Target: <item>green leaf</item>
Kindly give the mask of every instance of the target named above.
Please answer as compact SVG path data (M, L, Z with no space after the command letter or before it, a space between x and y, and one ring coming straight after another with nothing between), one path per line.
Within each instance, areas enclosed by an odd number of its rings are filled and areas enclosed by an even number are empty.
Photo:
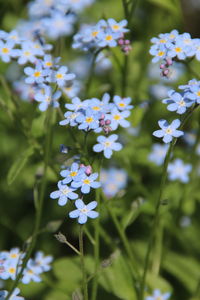
M171 12L176 14L178 13L178 9L179 9L174 3L173 4L171 0L148 0L149 2L158 6Z
M176 253L170 252L165 259L163 263L163 266L167 272L168 272L181 282L186 289L192 293L196 289L200 274L200 265L196 260L191 257L186 257Z
M8 173L7 179L8 185L11 185L15 180L22 170L28 161L28 160L32 155L34 152L34 148L35 147L31 146L23 152L13 164L10 169Z
M112 256L112 264L108 267L105 268L102 273L102 276L100 276L100 283L105 290L113 294L121 299L128 300L135 300L137 299L135 291L131 273L130 268L126 261L118 250Z
M45 131L45 125L44 127L45 121L45 116L46 118L45 114L41 114L41 115L38 116L40 117L35 118L32 123L31 130L32 135L37 138L38 137L40 137L44 135Z
M58 281L56 286L64 291L66 291L67 296L71 296L74 291L78 288L79 288L81 284L81 280L82 276L80 264L80 258L78 257L72 257L68 258L62 258L55 261L53 265L54 274ZM61 298L56 298L59 299Z

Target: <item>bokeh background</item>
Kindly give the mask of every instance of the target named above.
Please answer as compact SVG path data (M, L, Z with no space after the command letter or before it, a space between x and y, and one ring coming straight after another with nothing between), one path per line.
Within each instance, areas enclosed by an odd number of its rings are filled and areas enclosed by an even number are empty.
M128 175L127 186L111 199L112 207L120 221L126 229L127 236L131 242L136 255L139 268L143 267L143 261L151 228L155 204L158 194L162 168L149 161L148 156L155 141L151 134L157 127L157 120L163 118L172 120L173 116L160 101L165 97L168 88L176 88L194 77L184 64L177 64L171 79L161 79L159 66L152 65L149 50L151 37L176 29L180 32L189 32L193 38L200 37L199 15L200 11L200 0L136 0L136 6L131 22L130 38L132 42L132 50L129 56L126 96L130 96L135 107L130 118L132 126L130 130L120 130L120 138L125 146L123 151L115 154L113 161L104 161L104 169L111 166L124 169ZM37 103L22 100L12 89L13 80L17 80L23 72L22 68L0 62L0 170L1 174L0 187L1 194L0 223L0 250L8 250L13 247L23 248L27 239L31 236L35 216L34 196L37 192L36 188L42 177L43 155L39 148L29 155L27 151L35 141L43 148L46 130L44 114L38 110ZM161 273L159 279L149 275L149 284L152 289L159 288L164 291L171 290L174 300L200 299L199 289L200 275L200 245L199 232L200 228L199 211L200 205L199 178L195 173L188 184L169 182L164 193L167 205L163 206L163 230L158 231L163 235ZM21 293L29 300L61 300L70 299L73 292L80 284L80 269L78 260L70 249L56 240L53 234L60 230L73 244L78 245L77 234L78 230L77 223L67 217L68 213L72 206L60 207L48 196L56 187L60 166L76 153L61 154L59 150L60 143L70 146L74 143L67 130L58 125L59 115L55 113L51 157L51 164L48 170L48 177L42 221L42 231L37 243L36 250L41 250L54 256L53 270L43 277L43 283L32 283L26 286L21 284ZM126 264L126 257L121 257L119 253L124 251L116 230L106 209L102 208L101 217L102 232L101 239L101 260L110 259L112 253L119 257L116 264L107 266L101 275L98 299L121 299L134 300L131 291L132 281L127 279L129 270ZM110 62L108 67L95 72L89 96L100 98L104 92L120 95L122 88L122 76L118 70L116 61L113 57L113 53L108 51L106 55ZM78 30L81 23L94 23L103 18L114 18L119 21L124 18L123 6L120 0L97 0L80 15L74 29L75 34ZM75 67L84 87L87 78L90 59L88 55L71 49L72 36L56 41L50 41L62 57L62 63ZM14 0L0 0L0 30L11 31L20 19L27 19L27 5L30 1ZM175 156L193 164L198 170L199 156L193 153L193 147L181 138L175 151ZM198 113L186 125L185 131L198 130ZM86 237L86 252L88 256L88 269L91 265L93 252L91 241ZM123 55L119 49L113 49L114 54L120 62L123 62ZM200 69L200 62L194 61L189 64L198 73ZM88 221L87 230L93 236L93 223ZM94 135L89 141L88 148L92 149L95 139ZM75 130L75 134L83 142L82 134ZM79 97L85 97L86 91L82 90ZM13 96L17 102L17 106L13 104ZM92 192L91 201L96 196ZM153 250L160 252L159 247ZM9 281L5 287L11 286ZM4 102L9 109L5 109Z

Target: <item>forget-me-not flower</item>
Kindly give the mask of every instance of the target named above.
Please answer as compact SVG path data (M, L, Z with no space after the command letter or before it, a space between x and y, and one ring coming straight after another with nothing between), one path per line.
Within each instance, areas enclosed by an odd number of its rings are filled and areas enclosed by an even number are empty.
M98 136L97 140L99 143L94 145L93 147L93 151L95 152L99 152L103 151L104 152L104 156L109 159L112 155L113 151L119 151L122 149L122 145L121 144L116 142L117 138L118 140L118 135L114 134L113 134L108 137L102 136Z
M40 102L39 107L40 110L45 112L50 105L56 108L57 107L59 107L59 104L57 100L61 97L62 94L61 91L56 91L53 95L53 92L51 86L45 85L44 86L41 91L35 94L34 99L39 102Z
M168 176L169 180L175 181L173 180L178 180L184 183L185 183L189 182L189 178L188 174L190 173L192 169L192 165L190 164L184 164L182 160L180 159L176 159L176 160L168 165Z
M94 219L98 217L99 215L99 213L95 211L92 210L95 209L97 205L97 202L95 201L93 201L86 205L84 203L81 199L79 199L75 201L75 205L77 209L70 212L69 215L70 218L78 218L78 223L81 224L85 224L87 221L88 217Z
M183 131L177 130L181 123L179 119L175 119L170 125L166 120L162 119L158 121L158 123L161 129L153 132L153 135L159 138L163 138L163 141L166 143L168 143L172 141L173 137L175 137L177 138L183 135L184 133Z
M71 73L67 73L68 69L66 66L62 66L56 71L54 71L53 76L53 81L57 83L60 88L61 85L61 87L65 85L67 81L70 81L75 78L75 74ZM51 79L49 76L50 80L51 82Z
M15 288L12 294L9 298L9 300L25 300L25 298L20 296L19 297L20 290L19 288ZM0 300L5 300L9 293L8 291L4 290L2 291L0 291Z
M165 144L161 144L155 143L157 144L153 144L151 153L149 154L148 159L153 162L157 165L159 165L159 166L163 164L166 154L168 150L169 146Z
M162 102L166 104L168 104L167 109L170 111L175 111L179 114L181 114L185 113L187 108L191 106L194 102L192 98L193 98L190 93L187 93L183 94L173 91L175 90L170 90L168 93L169 98L163 100Z
M94 181L97 179L98 175L98 173L92 173L92 174L88 176L83 172L84 173L79 174L75 179L74 177L74 181L72 181L71 185L72 187L78 189L76 188L81 188L81 192L84 194L88 194L89 193L91 188L95 188L95 189L100 187L101 185L101 183L97 181Z
M70 169L64 170L61 171L60 174L63 178L64 177L66 178L62 180L63 185L64 184L67 184L74 180L76 180L77 177L78 179L80 175L84 173L84 168L80 168L78 163L74 162L71 166Z
M64 184L63 185L61 180L60 182L59 180L58 185L59 190L55 191L50 194L50 197L53 199L59 199L58 202L58 203L60 206L64 206L67 203L68 199L73 200L77 199L78 198L78 194L74 193L75 189Z
M48 71L43 69L42 66L43 65L39 62L38 62L35 67L36 68L27 67L24 69L24 73L29 76L25 79L25 82L29 84L38 83L43 83L45 79L44 78L48 73Z

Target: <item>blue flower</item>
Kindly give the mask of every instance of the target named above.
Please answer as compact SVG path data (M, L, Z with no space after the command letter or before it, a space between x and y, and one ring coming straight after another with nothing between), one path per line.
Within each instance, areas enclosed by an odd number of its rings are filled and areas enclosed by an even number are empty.
M166 300L170 298L171 294L171 293L168 292L164 294L162 294L160 290L157 289L153 291L153 295L152 296L148 296L144 299L147 300Z
M118 139L118 135L114 134L113 134L108 137L102 136L102 135L97 138L97 140L99 143L93 146L93 151L95 152L99 152L103 151L104 152L104 156L109 159L112 155L112 152L115 151L120 151L122 149L122 145L119 143L114 142Z
M99 215L99 213L95 211L92 210L95 209L97 205L97 202L95 201L93 201L86 205L84 203L82 200L79 199L75 201L75 205L77 209L70 212L69 215L70 218L78 218L78 223L81 224L85 224L87 221L88 217L94 219L98 217Z
M176 138L181 136L184 134L183 131L176 130L180 125L181 124L180 120L176 119L170 124L166 121L166 120L162 119L158 121L159 127L160 125L161 130L157 130L153 132L153 135L159 138L163 138L163 140L166 144L167 143L171 142L173 137L177 137Z
M176 92L172 90L171 89L168 93L168 96L171 98L165 99L162 102L166 104L168 104L167 109L170 111L175 111L179 114L181 114L185 113L186 109L191 106L194 102L194 101L190 99L193 98L190 94L190 93L181 94Z
M15 56L19 57L17 62L21 65L22 64L26 64L28 62L35 63L37 59L36 56L36 54L34 50L31 46L30 43L26 42L23 42L21 45L21 49L18 49L16 53L18 54Z
M128 177L126 171L122 169L112 168L107 169L109 170L103 169L101 170L100 177L100 181L102 184L103 193L109 198L115 196L118 192L126 187Z
M19 288L15 288L12 294L9 298L9 300L25 300L25 298L20 296L19 297L20 290ZM9 293L8 291L4 290L2 291L0 291L0 300L5 300L7 296Z
M62 66L56 71L54 71L53 76L53 82L56 82L60 88L61 85L61 87L65 85L67 81L70 81L75 78L75 74L71 73L68 73L67 75L68 68L66 66ZM52 79L50 75L49 79L51 83L51 81Z
M189 182L189 178L188 173L190 173L192 169L192 165L190 164L184 164L182 160L181 159L177 159L173 161L175 162L169 164L168 167L168 179L173 181L175 180L179 180L184 183L185 183Z
M42 251L38 251L35 255L34 261L34 265L40 268L41 269L41 273L44 272L50 271L51 267L49 264L52 262L53 258L53 257L49 255L47 256L46 257Z
M35 263L33 259L29 259L25 269L24 268L23 275L22 280L21 278L22 283L27 284L31 282L32 281L37 282L41 282L42 280L40 276L40 275L42 272L40 266L35 265Z
M73 127L74 126L78 125L77 121L76 123L76 118L79 116L80 112L69 112L69 111L65 113L64 116L66 119L63 120L58 123L63 126L65 125L69 125L68 124Z
M130 97L122 98L119 96L115 95L113 99L114 102L118 109L122 111L127 110L129 110L133 108L133 105L130 105L131 101L131 98Z
M120 34L115 32L114 34L111 30L109 30L111 31L107 30L106 33L102 32L100 32L98 37L99 39L97 43L98 46L101 47L105 47L107 46L112 47L116 47L117 45L117 41L115 40L119 39L120 35Z
M74 180L76 180L77 177L78 179L80 175L84 173L84 168L80 168L78 163L72 163L71 168L66 170L61 171L60 174L63 177L65 177L64 181L63 179L62 182L63 184L67 184Z
M113 129L111 130L116 130L120 124L123 128L126 128L130 126L130 122L124 119L126 118L130 115L130 111L126 110L126 111L119 112L117 108L112 109L112 110L110 115L107 115L107 120L108 118L111 122L110 127Z
M164 144L165 145L163 145L156 143L157 144L153 144L152 148L152 152L149 154L148 159L158 165L162 165L164 161L166 154L168 150L169 146Z
M7 63L10 62L10 58L14 56L16 50L13 49L14 43L12 41L4 43L0 39L0 56L3 62Z
M149 53L155 57L152 60L153 63L155 63L162 59L168 58L167 57L167 50L165 46L163 45L161 45L158 49L156 45L155 45L151 47L149 52L151 52Z
M109 26L113 32L122 33L124 33L130 31L126 28L123 27L127 26L128 22L126 19L125 21L125 19L119 22L116 22L114 19L110 18L109 20L108 18L108 22L107 20Z
M50 86L44 85L43 90L37 93L36 93L34 97L36 101L41 102L39 106L39 109L42 111L46 111L47 109L50 105L56 108L57 107L59 107L59 103L57 101L61 96L62 93L59 91L57 91L53 94L52 88Z
M62 184L62 181L60 181L59 180L58 185L59 190L55 191L50 194L50 197L53 199L57 199L58 197L58 203L60 206L64 206L67 203L68 199L73 200L78 198L78 196L75 192L74 194L75 189L67 186L67 185Z
M40 62L38 62L35 67L35 69L30 67L26 67L24 70L24 73L29 76L25 79L25 82L29 84L38 83L43 83L45 79L44 78L47 74L47 70L43 70L42 65Z
M78 174L80 175L75 178L74 177L74 181L72 181L71 185L72 187L78 189L76 188L81 188L81 192L84 194L88 194L89 193L91 188L95 188L95 189L100 187L101 186L100 182L94 181L97 179L98 175L98 173L92 173L92 174L88 176L83 172L84 173Z
M75 111L82 109L80 108L85 108L87 107L87 103L86 101L82 101L77 97L76 97L72 99L72 103L66 104L65 105L66 108L70 110Z
M93 112L92 109L88 108L80 114L78 116L76 119L76 120L79 124L78 128L81 130L85 130L87 131L91 129L97 129L99 126L99 114Z

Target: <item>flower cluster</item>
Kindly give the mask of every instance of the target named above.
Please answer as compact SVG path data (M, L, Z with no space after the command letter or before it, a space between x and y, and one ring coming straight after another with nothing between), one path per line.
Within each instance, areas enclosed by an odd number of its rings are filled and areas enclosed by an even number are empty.
M101 186L100 182L96 181L97 177L98 177L98 173L92 173L92 169L90 165L88 166L74 162L71 166L64 170L62 170L60 174L64 179L58 182L58 189L50 194L51 199L58 199L58 205L63 206L70 200L76 200L74 205L78 208L69 214L70 218L78 218L78 222L83 225L87 221L87 217L94 218L98 217L98 212L91 211L97 206L97 202L95 201L90 202L88 205L85 205L83 201L77 198L80 196L77 193L79 188L81 193L81 198L83 197L83 194L88 194L93 187L95 189Z
M153 44L150 50L150 54L154 56L154 57L151 62L157 62L161 60L164 60L164 65L161 66L161 69L165 69L166 70L168 66L170 66L175 58L179 60L183 60L189 57L191 57L195 56L197 60L200 60L200 39L196 38L192 39L189 33L185 33L181 34L176 30L174 30L169 33L161 34L159 34L158 38L152 38L151 41Z
M13 248L9 251L4 251L0 252L0 279L6 280L10 278L13 280L15 280L18 273L20 272L22 264L22 260L24 257L26 255L17 248ZM22 279L21 278L22 283L27 284L32 281L36 282L40 282L41 280L41 274L50 270L52 266L48 265L52 262L52 256L44 256L43 252L39 251L40 252L37 252L34 259L29 259L26 268L24 269Z
M117 95L113 97L113 101L114 102L110 103L110 98L109 94L104 94L102 100L95 98L89 99L82 101L77 97L72 99L72 103L64 105L69 110L65 114L65 120L61 121L60 125L69 125L73 127L78 125L78 129L86 132L93 131L96 133L104 132L106 135L110 132L117 129L120 126L126 128L130 126L130 123L126 119L130 114L130 109L134 108L130 103L132 98L122 98ZM102 135L97 138L98 144L94 145L93 149L95 152L99 152L103 151L106 158L110 158L112 155L112 151L117 151L121 150L122 146L121 144L116 142L118 135L114 134L106 137Z
M106 197L110 198L115 196L120 191L126 187L128 178L127 174L125 170L121 169L113 168L113 167L106 170L107 169L102 169L100 173L100 181L102 185L103 193L104 193Z
M127 23L127 20L123 20L117 23L114 19L108 19L107 21L102 19L97 24L93 26L89 25L83 25L78 33L74 36L74 40L72 46L75 49L80 49L84 51L87 51L91 49L98 49L106 47L116 47L118 44L121 45L124 52L129 52L130 48L130 43L128 40L122 41L124 38L124 34L129 31L126 27ZM124 47L126 43L127 48Z

